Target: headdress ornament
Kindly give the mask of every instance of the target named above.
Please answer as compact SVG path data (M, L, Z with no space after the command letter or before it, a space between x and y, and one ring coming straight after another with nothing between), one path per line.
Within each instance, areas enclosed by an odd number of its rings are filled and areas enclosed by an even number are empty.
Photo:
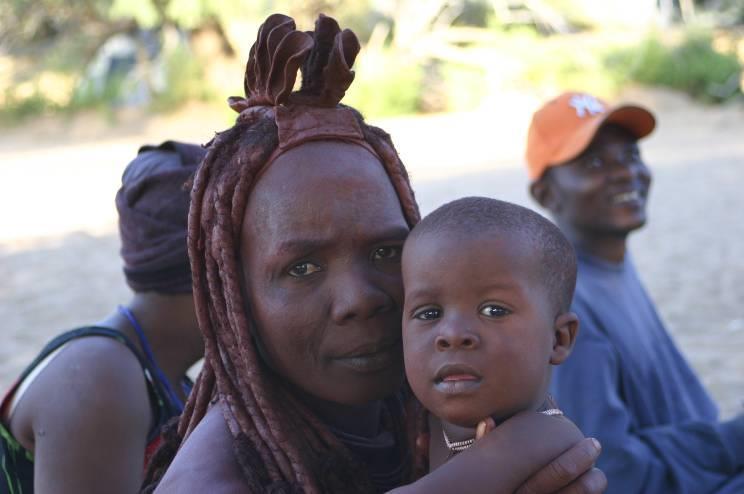
M340 140L358 144L377 156L365 139L353 111L339 104L355 75L351 68L360 50L360 44L355 34L348 29L342 30L334 19L320 14L312 33L298 31L292 18L276 13L267 19L259 30L257 42L251 48L244 81L245 97L232 97L228 99L230 107L239 113L238 122L250 123L260 118L273 117L278 128L279 146L270 158L269 163L280 154L302 143L319 140ZM292 92L299 68L302 73L302 84L299 90Z

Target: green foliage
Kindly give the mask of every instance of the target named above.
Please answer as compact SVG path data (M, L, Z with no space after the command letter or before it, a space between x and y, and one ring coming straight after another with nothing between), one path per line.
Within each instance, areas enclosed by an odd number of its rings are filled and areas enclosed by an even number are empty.
M90 84L79 85L74 93L68 104L60 108L68 113L73 113L77 111L88 109L95 109L105 111L110 111L117 103L125 89L124 80L122 76L118 76L107 80L102 88L95 88Z
M52 40L60 34L70 30L79 30L81 25L102 22L112 0L2 0L0 4L0 39L6 47L21 48L27 43Z
M367 118L374 117L383 117L415 113L419 110L422 77L424 72L421 66L396 56L388 51L378 53L365 53L357 69L355 80L344 99L345 103L359 109Z
M581 89L608 97L630 82L664 86L685 92L706 101L719 102L741 94L740 82L741 64L734 53L720 53L713 48L710 33L690 30L675 37L653 33L639 40L615 38L609 30L564 36L540 36L530 24L500 25L492 0L462 0L460 13L453 24L485 27L479 31L469 28L463 41L433 41L447 43L445 50L436 49L422 55L400 54L378 40L361 53L355 68L357 77L344 101L373 118L422 112L471 110L479 106L488 92L530 88L545 94L567 89ZM5 78L8 87L0 87L0 122L9 123L42 114L96 108L111 111L133 90L131 78L109 81L104 88L81 87L72 92L98 46L113 33L129 28L134 20L142 27L175 24L186 30L218 25L229 38L226 26L237 20L235 35L243 36L244 26L261 20L270 12L280 11L296 17L299 29L310 29L318 11L336 17L342 26L352 28L364 43L376 25L391 27L396 10L389 6L386 15L378 11L385 3L373 0L139 0L0 0L0 40L13 59L11 76ZM206 76L216 66L209 60L199 60L184 45L167 52L163 70L166 90L156 90L153 76L141 84L153 90L152 110L159 111L173 109L190 100L224 100L229 88L214 89ZM588 0L540 0L575 25L582 23L580 7ZM738 0L698 0L697 5L704 8L744 16L744 3ZM49 73L67 81L63 87ZM240 80L236 77L235 87L240 90Z
M453 25L458 26L462 26L481 27L486 28L497 24L494 11L490 1L480 0L463 0L460 13L453 21Z
M548 46L531 54L534 55L526 62L523 74L524 80L537 87L553 87L563 90L580 89L597 95L610 95L619 89L618 81L604 70L602 64L602 54L598 49L566 50L564 46Z
M185 47L179 47L166 55L165 66L165 75L166 83L164 91L155 93L152 103L153 110L158 111L176 110L178 106L190 101L205 101L217 98L206 80L202 61L198 59Z
M0 124L6 126L18 123L30 118L53 112L58 109L54 104L44 97L40 91L36 90L29 96L24 98L17 98L10 88L5 90L4 98L4 102L0 109Z
M163 22L162 16L151 0L113 0L108 12L109 16L113 19L134 19L140 27L147 28L155 27Z
M680 42L670 44L663 42L657 34L650 35L638 45L621 49L609 54L605 61L606 67L621 83L631 81L649 85L664 86L679 90L706 101L715 102L724 101L741 92L739 84L739 78L742 68L737 56L732 53L718 53L713 47L710 33L692 31L686 34Z
M476 109L481 103L489 91L488 82L486 76L486 70L482 67L462 64L450 63L445 63L441 68L440 72L444 82L444 86L446 93L446 98L444 110L451 111L468 111Z

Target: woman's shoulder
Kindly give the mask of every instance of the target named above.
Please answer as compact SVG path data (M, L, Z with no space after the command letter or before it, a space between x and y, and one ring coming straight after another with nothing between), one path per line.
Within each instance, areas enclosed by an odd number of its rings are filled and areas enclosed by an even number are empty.
M233 438L224 419L219 405L212 407L184 442L156 489L154 493L200 493L204 492L217 493L231 493L245 490L243 476L234 454Z
M97 423L114 420L118 417L137 428L147 428L151 419L147 391L139 362L129 349L111 338L99 336L91 336L66 342L38 373L21 396L12 419L13 425L24 417L30 422L41 422L50 427L54 424L67 428L74 422L95 430Z

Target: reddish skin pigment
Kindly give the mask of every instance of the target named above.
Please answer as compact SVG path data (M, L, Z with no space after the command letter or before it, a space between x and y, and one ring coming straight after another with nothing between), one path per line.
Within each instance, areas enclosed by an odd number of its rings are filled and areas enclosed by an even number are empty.
M344 424L344 429L363 434L380 423L380 399L395 393L403 382L403 360L396 342L400 339L403 294L399 259L408 229L391 185L378 160L363 147L331 140L303 144L279 156L262 175L253 189L244 220L240 248L243 270L243 281L257 325L263 354L271 367L297 388L306 403L322 418ZM155 492L203 492L226 493L239 492L244 486L228 429L218 405L211 408L182 446ZM503 492L502 486L511 486L508 458L516 455L500 446L496 432L482 440L482 444L441 468L441 476L428 475L414 483L395 489L395 493L451 493L466 475L482 484L482 490L473 492ZM570 484L577 492L602 493L605 477L591 467L600 449L590 440L584 440L562 455L557 452L540 463L529 451L520 461L540 466L559 460L567 475L557 479L554 475L556 465L543 467L529 483L530 492L550 494ZM546 434L539 419L524 417L503 429L504 436L531 429ZM505 460L507 467L502 469L499 462Z

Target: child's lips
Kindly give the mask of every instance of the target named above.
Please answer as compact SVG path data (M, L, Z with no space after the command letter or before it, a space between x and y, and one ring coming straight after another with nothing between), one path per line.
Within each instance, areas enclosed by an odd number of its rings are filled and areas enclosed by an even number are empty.
M472 391L480 386L481 380L480 374L474 369L467 365L466 364L446 364L441 367L436 374L434 382L435 387L440 391L447 394L458 394Z
M444 382L470 381L476 381L480 379L474 375L468 374L452 374L454 375L445 376L442 380Z

